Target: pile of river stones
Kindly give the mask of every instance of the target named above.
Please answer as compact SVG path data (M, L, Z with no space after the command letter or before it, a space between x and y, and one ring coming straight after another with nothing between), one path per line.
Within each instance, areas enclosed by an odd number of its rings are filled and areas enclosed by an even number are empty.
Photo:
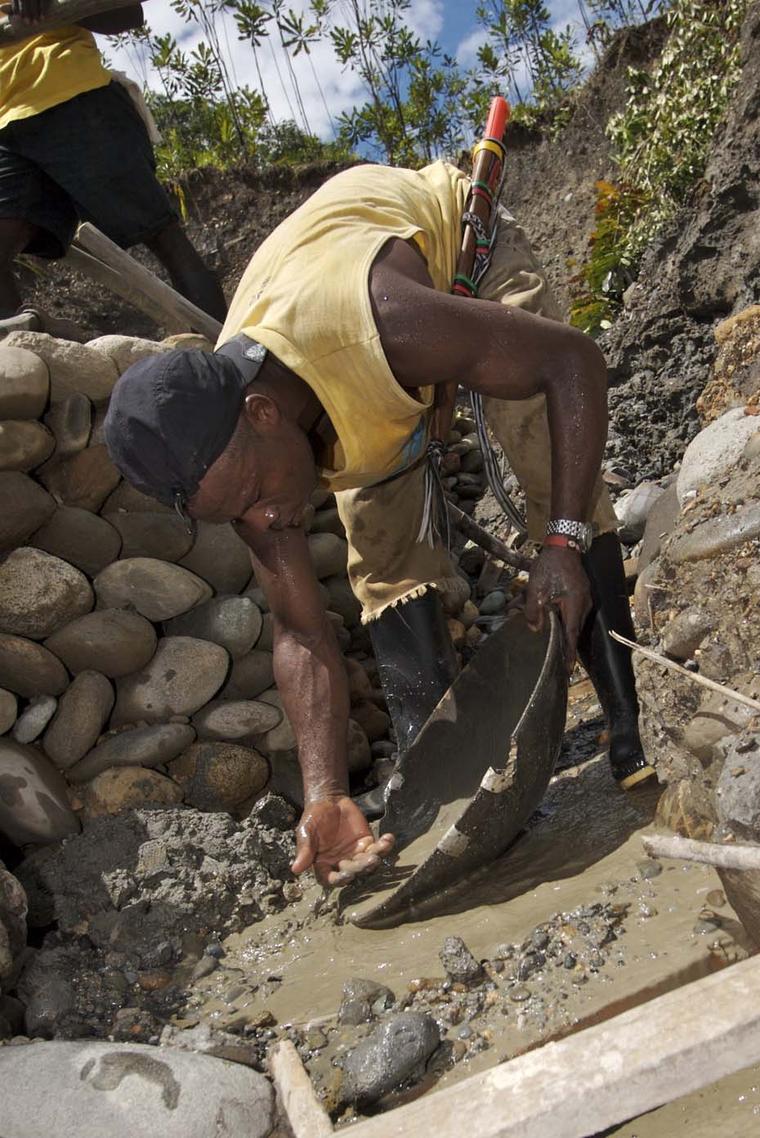
M33 332L13 332L0 343L0 839L27 850L60 842L97 822L149 807L229 814L238 823L249 817L255 804L274 791L299 807L301 791L294 736L273 679L272 618L251 568L248 549L230 525L200 524L194 537L173 510L139 493L123 480L107 455L102 428L112 386L122 371L143 357L177 348L211 347L203 338L189 333L157 342L111 334L80 344ZM351 697L348 755L353 788L360 791L387 779L395 744L368 637L346 577L347 543L332 493L317 489L307 537L319 586L345 658ZM478 548L462 554L462 590L446 598L456 648L466 657L506 605L506 594ZM468 514L482 491L482 460L472 419L459 414L451 433L444 475L447 494ZM0 871L0 985L22 943L26 904L14 878ZM468 597L481 577L480 594L483 611Z
M0 808L0 827L17 843L55 840L79 829L77 820L151 803L187 805L243 815L271 781L298 799L294 736L278 696L272 671L272 621L252 571L247 548L230 525L200 524L194 538L174 511L130 488L109 460L101 430L109 393L118 373L146 355L200 342L197 336L172 337L160 343L108 335L81 345L37 333L16 332L0 346L0 773L23 768L29 781L21 812L6 801ZM377 680L368 638L346 579L347 544L332 494L318 489L308 538L316 575L346 659L351 688L349 763L352 776L366 776L376 758L388 758L390 722ZM470 512L481 489L482 460L470 420L459 419L446 460L446 484L453 498ZM477 641L478 629L466 636L479 611L471 604L451 629L459 646ZM36 810L30 798L44 786L46 808ZM459 609L470 588L464 582Z

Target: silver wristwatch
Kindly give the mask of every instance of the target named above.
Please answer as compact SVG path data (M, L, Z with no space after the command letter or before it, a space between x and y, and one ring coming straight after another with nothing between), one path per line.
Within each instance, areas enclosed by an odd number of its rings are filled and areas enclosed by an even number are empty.
M564 535L577 543L582 553L588 552L593 538L593 528L591 524L562 518L549 520L546 527L546 535Z

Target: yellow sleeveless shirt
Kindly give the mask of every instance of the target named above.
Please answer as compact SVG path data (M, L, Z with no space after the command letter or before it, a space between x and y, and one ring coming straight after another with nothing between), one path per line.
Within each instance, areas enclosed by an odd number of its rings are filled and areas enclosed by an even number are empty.
M242 332L260 342L313 389L334 425L339 441L320 475L332 491L369 486L408 466L424 450L433 387L421 387L418 400L397 384L384 355L372 314L368 284L369 269L382 246L391 238L414 239L422 252L436 290L450 291L461 241L461 220L470 180L451 165L439 161L417 172L367 164L339 173L319 189L265 240L250 261L233 299L219 344Z
M92 34L79 26L68 26L48 33L33 35L21 41L0 48L0 130L13 121L31 117L87 91L107 85L112 79L103 64Z

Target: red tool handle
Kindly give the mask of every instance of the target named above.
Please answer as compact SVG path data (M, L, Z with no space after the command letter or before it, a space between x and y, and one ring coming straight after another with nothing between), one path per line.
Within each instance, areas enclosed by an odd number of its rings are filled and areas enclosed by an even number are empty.
M494 138L502 140L510 114L510 108L507 100L500 96L496 96L492 100L486 125L485 136L488 138Z

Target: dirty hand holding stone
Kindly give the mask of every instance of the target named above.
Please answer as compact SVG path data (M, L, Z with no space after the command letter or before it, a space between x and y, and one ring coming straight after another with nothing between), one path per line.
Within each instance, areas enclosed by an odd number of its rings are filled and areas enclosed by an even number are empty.
M394 838L389 834L375 839L362 812L348 796L320 799L307 804L296 828L297 855L290 869L297 875L312 867L319 883L329 886L344 885L360 874L371 872L393 848Z

